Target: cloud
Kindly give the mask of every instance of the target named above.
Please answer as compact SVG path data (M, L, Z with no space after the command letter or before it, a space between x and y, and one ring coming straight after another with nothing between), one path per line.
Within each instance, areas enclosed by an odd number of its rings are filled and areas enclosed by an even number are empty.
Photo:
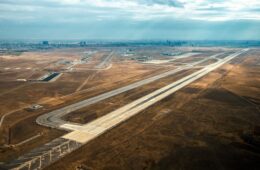
M48 17L48 13L52 14L52 19L58 19L69 14L71 18L77 18L80 12L85 17L94 17L97 19L103 18L103 19L127 17L125 19L140 20L148 20L156 18L167 18L169 17L177 19L192 19L209 20L213 21L218 20L251 19L259 20L260 16L259 12L260 4L259 0L251 0L247 1L239 0L186 0L43 0L39 1L31 0L2 0L0 3L0 18L8 19L8 9L10 16L20 15L18 17L25 16L25 19L33 15L35 19L40 18ZM56 10L60 12L53 15L53 10ZM34 11L38 11L36 16L34 15ZM13 19L16 17L11 17L9 18Z
M163 5L174 7L184 7L182 2L181 2L177 0L141 0L137 2L142 3L148 5L156 5L154 4Z
M212 36L221 35L233 38L239 33L246 33L251 35L243 38L251 37L260 39L259 34L260 10L260 1L258 0L159 0L18 0L0 0L0 38L6 35L13 36L17 35L22 31L27 32L27 35L34 34L34 36L54 35L70 34L73 38L73 35L77 37L83 36L90 37L123 37L127 35L136 35L132 37L146 37L154 35L155 39L161 36L181 38L182 34L195 39L199 37L204 38ZM214 28L214 23L223 23L221 27L216 27L224 31L219 31ZM228 32L230 28L234 29L234 35L227 36ZM236 23L235 26L226 23ZM203 24L206 27L198 27ZM237 24L236 21L242 21ZM245 20L249 22L241 22ZM226 33L223 29L227 29Z

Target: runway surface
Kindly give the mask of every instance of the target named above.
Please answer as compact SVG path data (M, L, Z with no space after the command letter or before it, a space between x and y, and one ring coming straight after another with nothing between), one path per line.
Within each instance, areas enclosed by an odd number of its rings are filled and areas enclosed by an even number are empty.
M172 94L180 89L201 78L226 63L245 52L249 49L245 49L230 55L214 63L207 66L196 72L184 77L179 80L172 83L155 91L136 100L91 122L84 125L73 124L66 122L62 124L58 121L56 116L54 120L59 122L55 127L66 129L72 131L59 138L56 139L41 147L37 148L13 161L9 163L6 167L10 169L22 170L41 169L56 161L62 157L83 145L121 123L127 120L131 117L139 113L154 104ZM47 121L49 116L47 113ZM75 107L80 107L76 105Z
M113 56L114 52L112 51L102 62L95 67L97 69L101 69L106 67L106 66L111 60Z
M172 94L180 89L204 76L210 72L216 69L224 64L242 53L243 52L238 52L231 55L222 60L219 61L213 64L209 65L202 69L185 77L166 86L151 93L132 102L116 110L83 126L79 125L65 124L61 125L62 128L73 130L73 132L66 134L63 138L76 141L83 144L100 135L101 134L126 120L152 105Z
M176 69L148 78L131 84L111 91L102 94L82 101L76 103L53 111L45 114L38 117L36 121L39 125L41 125L54 128L58 128L66 130L69 130L62 127L63 124L67 124L69 123L63 120L62 121L62 117L72 112L88 106L97 103L101 101L117 95L133 89L150 83L160 79L168 76L173 75L183 70L190 69L199 64L223 54L224 53L219 53L221 54L216 54L199 61L192 63L191 64L179 67Z

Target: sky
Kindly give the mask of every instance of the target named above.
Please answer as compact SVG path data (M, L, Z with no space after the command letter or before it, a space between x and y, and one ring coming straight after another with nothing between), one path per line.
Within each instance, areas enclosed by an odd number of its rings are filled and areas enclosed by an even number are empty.
M0 0L0 39L47 39L45 40L79 39L92 40L90 39L107 40L206 40L260 40L260 0Z

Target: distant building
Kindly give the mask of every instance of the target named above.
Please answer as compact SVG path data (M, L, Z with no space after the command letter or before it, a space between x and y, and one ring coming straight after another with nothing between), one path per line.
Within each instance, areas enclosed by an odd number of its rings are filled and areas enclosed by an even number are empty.
M28 80L24 79L17 79L17 81L27 82L26 81Z
M86 42L84 41L82 41L78 44L80 44L80 46L86 46Z
M161 54L161 55L166 56L174 56L183 54L183 52L164 52L162 53Z
M49 42L47 41L43 41L42 44L45 45L49 45Z
M134 58L136 60L142 62L148 61L152 59L152 57L150 56L144 56L140 57Z
M32 104L34 105L31 105L30 109L33 110L37 110L43 107L43 106L36 104Z

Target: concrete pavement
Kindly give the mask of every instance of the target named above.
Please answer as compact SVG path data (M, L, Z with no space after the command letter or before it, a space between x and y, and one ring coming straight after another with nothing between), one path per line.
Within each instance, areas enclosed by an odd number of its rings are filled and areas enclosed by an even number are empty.
M172 94L180 89L193 82L197 80L226 63L244 52L243 50L242 52L238 52L227 57L226 58L208 66L179 80L172 83L145 96L138 99L110 113L87 124L82 126L76 125L77 126L72 126L68 124L61 125L62 128L68 128L75 131L70 133L63 136L63 138L76 141L83 144L98 136L103 133L133 116L152 105Z
M79 125L73 124L66 122L63 124L59 124L59 128L63 128L71 131L73 131L65 135L60 138L56 139L45 145L41 147L37 148L25 155L20 157L7 165L8 169L12 169L19 170L24 169L28 170L35 169L41 169L56 161L60 158L92 140L93 139L109 130L110 129L127 120L131 117L139 113L154 104L172 94L180 89L201 78L206 75L210 72L216 69L238 56L247 51L246 49L239 52L232 54L227 57L207 66L202 69L168 85L155 91L132 102L89 123L84 125Z
M58 128L66 130L70 130L69 129L65 129L60 125L67 124L69 123L63 120L62 121L62 117L72 112L88 106L99 102L122 93L133 89L150 83L160 79L168 76L173 75L181 71L186 69L190 69L197 65L217 56L224 54L222 53L218 54L216 54L204 59L200 61L195 62L185 66L178 67L177 69L171 70L155 76L139 81L123 87L110 91L94 97L84 100L68 106L53 111L40 116L36 119L36 122L40 125L41 125L54 128Z

